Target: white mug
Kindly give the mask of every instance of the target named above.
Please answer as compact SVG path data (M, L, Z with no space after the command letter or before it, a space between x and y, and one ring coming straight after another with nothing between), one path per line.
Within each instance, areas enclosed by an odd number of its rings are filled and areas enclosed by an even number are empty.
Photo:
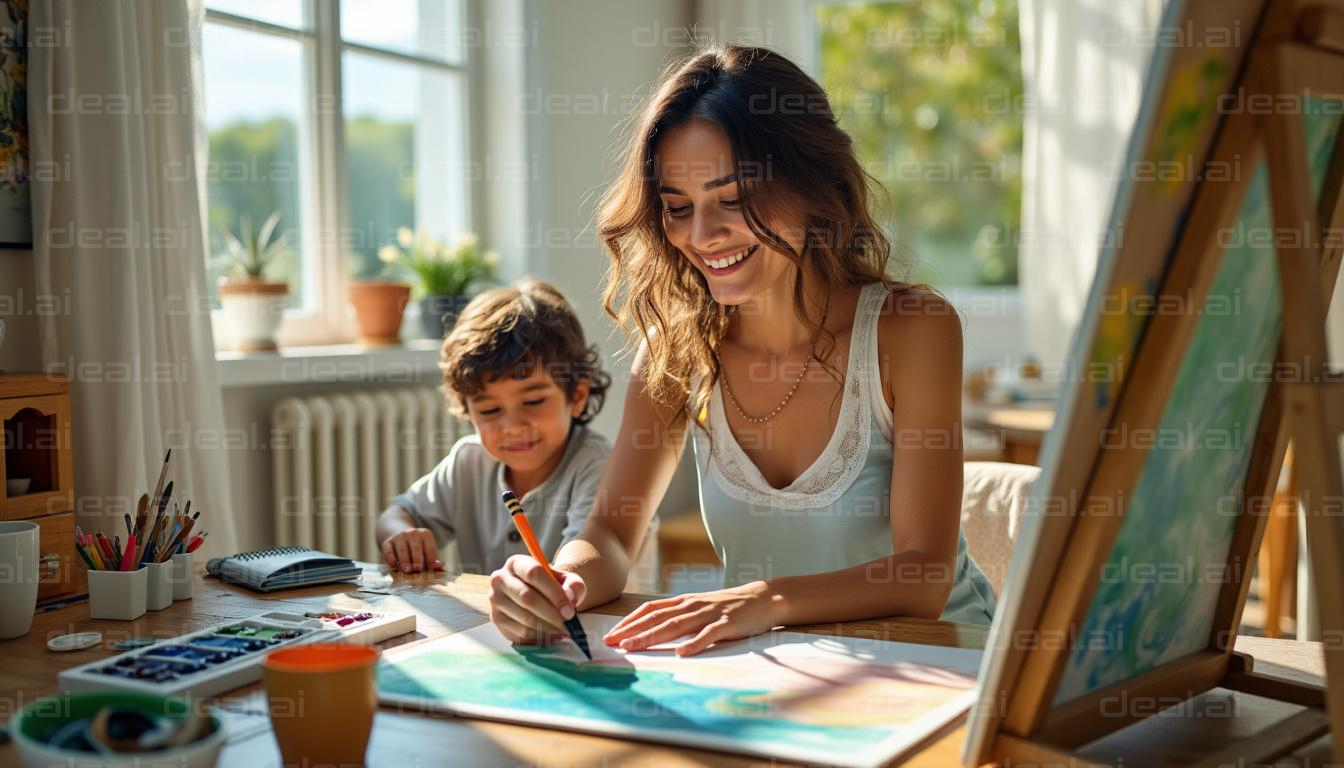
M0 639L8 639L23 636L29 632L35 611L38 587L39 527L36 523L25 521L0 522Z

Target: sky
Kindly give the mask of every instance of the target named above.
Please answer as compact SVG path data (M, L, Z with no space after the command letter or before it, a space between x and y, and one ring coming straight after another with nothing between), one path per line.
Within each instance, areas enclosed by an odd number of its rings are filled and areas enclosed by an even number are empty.
M305 97L304 86L306 59L303 41L207 23L203 36L207 123L211 130L239 119L262 120L277 116L299 117ZM460 0L342 0L341 21L344 39L410 53L418 52L418 36L423 36L441 55L456 36L453 28L437 19L451 18L460 7ZM408 119L416 116L421 76L443 81L444 75L397 62L354 52L343 53L346 114L370 114L389 119ZM207 0L208 8L295 28L304 28L304 0ZM428 28L422 30L420 20L430 19Z

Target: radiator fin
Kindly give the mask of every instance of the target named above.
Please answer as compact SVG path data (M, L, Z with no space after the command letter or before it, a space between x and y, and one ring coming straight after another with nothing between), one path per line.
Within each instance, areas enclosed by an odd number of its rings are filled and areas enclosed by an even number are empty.
M378 562L382 559L374 540L376 518L392 499L444 458L456 440L469 432L469 425L450 415L438 388L422 387L345 392L284 398L272 408L272 454L275 495L274 537L277 545L303 545L365 561Z

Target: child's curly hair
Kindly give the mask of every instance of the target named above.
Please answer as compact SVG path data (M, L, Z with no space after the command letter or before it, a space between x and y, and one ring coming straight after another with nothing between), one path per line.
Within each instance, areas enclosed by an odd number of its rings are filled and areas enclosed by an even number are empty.
M589 393L586 408L574 421L585 425L600 412L611 378L602 370L597 345L587 345L581 324L570 304L555 287L543 281L528 278L514 285L493 289L474 297L462 312L442 345L439 366L443 376L444 392L455 415L467 417L467 399L481 392L487 382L507 377L520 378L530 375L535 366L540 365L563 390L572 403L579 382L588 381Z

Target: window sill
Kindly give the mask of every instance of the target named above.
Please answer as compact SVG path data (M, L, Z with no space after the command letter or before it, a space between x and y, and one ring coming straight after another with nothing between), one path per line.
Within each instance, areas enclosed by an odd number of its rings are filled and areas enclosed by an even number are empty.
M220 386L224 388L309 383L373 381L414 383L427 375L437 377L440 342L432 339L410 339L398 346L370 348L347 344L283 348L277 352L243 352L217 351L215 355Z

